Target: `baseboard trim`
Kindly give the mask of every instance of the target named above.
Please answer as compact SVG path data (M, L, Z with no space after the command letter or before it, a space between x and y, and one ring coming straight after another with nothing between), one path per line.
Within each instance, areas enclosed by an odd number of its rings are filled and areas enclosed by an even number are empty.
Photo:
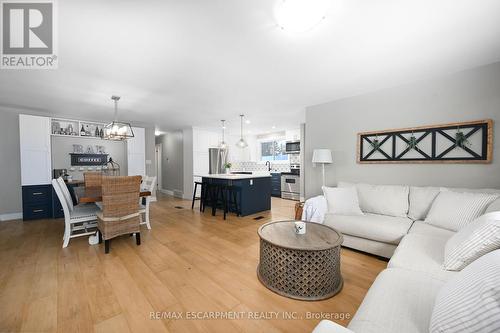
M22 211L18 213L0 214L0 221L6 221L22 219L23 217Z
M172 196L174 196L174 191L164 189L160 189L159 191L164 194Z

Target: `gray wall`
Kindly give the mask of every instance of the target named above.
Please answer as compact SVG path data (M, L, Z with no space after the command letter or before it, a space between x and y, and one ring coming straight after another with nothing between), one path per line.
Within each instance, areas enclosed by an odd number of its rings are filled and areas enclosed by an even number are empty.
M19 119L17 113L0 110L0 214L18 213L22 211L21 198L21 184L20 159L19 126Z
M183 133L183 173L184 171L183 180L183 198L187 199L191 199L194 188L193 169L194 160L193 159L193 128L183 129L182 135Z
M494 136L494 160L492 164L481 165L467 164L388 164L361 165L356 163L357 132L379 130L485 119L490 118L495 121L494 132L498 133L500 126L500 62L428 81L415 83L309 107L306 110L305 162L306 198L321 193L321 166L313 167L311 161L313 148L330 148L334 153L334 163L326 168L327 185L334 185L340 180L381 184L402 184L452 186L477 188L486 187L500 188L500 135Z
M146 175L151 177L156 176L155 150L155 127L150 127L145 129L145 142L146 148L145 147L146 170Z
M176 132L172 132L166 133L160 136L156 137L156 144L162 143L162 189L175 192L182 195L184 174L183 169L183 134L181 130Z
M79 167L75 167L77 171L70 171L71 164L69 152L70 154L73 150L73 144L79 144L83 146L85 151L88 145L95 147L95 145L106 146L106 153L116 162L120 165L120 175L127 175L127 161L126 142L116 142L97 139L70 137L58 137L52 136L51 141L52 167L54 169L60 169L64 168L68 170L69 175L72 175L75 180L83 180L83 172L79 171Z

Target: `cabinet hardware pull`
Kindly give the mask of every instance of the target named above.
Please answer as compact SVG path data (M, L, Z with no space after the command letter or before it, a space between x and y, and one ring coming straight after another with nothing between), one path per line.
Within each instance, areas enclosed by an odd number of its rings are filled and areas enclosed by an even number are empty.
M33 195L41 195L45 193L42 192L34 192Z
M42 212L45 210L41 209L37 209L32 211L35 213Z

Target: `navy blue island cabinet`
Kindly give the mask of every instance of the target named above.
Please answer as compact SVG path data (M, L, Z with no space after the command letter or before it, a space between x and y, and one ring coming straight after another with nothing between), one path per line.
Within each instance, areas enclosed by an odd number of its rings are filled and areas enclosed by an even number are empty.
M263 176L243 174L245 175L233 174L216 174L212 175L205 175L201 177L205 188L207 186L220 184L232 187L236 194L236 199L241 216L245 216L254 214L271 209L271 194L272 188L270 175ZM210 206L211 202L206 202L206 206ZM230 210L234 212L234 207L230 207Z

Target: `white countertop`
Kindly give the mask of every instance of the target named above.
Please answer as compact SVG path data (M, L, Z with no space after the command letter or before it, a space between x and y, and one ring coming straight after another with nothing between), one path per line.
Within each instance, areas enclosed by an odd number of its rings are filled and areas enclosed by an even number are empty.
M193 175L196 177L212 178L217 179L238 180L243 179L262 178L267 177L271 177L270 173L268 172L254 172L251 174L209 174Z

